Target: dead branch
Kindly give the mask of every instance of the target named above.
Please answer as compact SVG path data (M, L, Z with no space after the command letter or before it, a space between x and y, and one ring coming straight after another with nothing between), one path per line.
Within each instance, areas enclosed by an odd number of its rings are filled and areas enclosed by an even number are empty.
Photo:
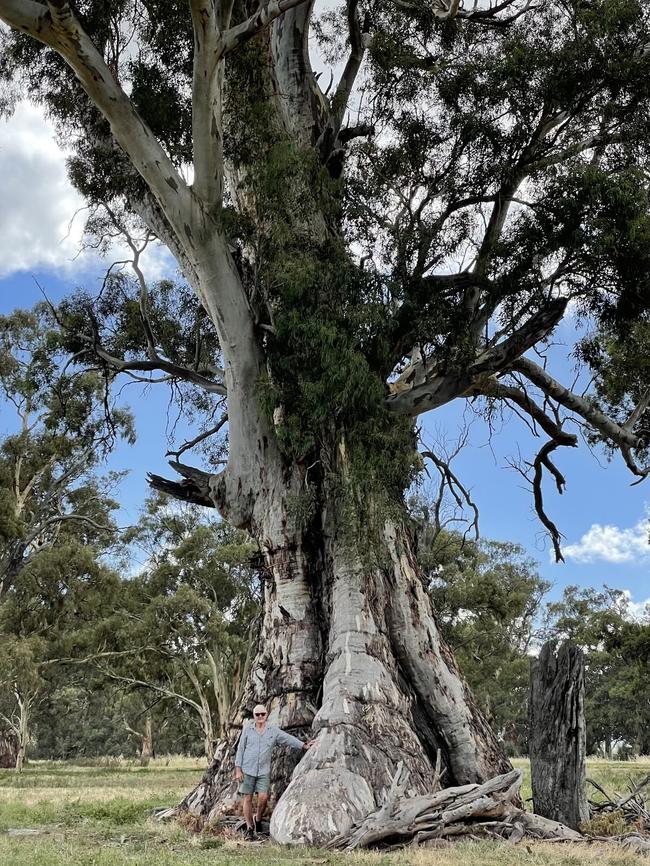
M401 846L410 843L421 845L430 840L451 837L475 838L488 836L502 840L526 836L557 840L578 841L584 838L581 834L557 823L526 812L517 805L522 778L522 771L514 770L483 783L447 788L438 792L404 798L401 793L405 788L406 780L402 779L399 766L384 804L378 810L364 817L347 832L336 837L326 847L350 850L397 843Z
M166 456L173 456L178 460L185 451L189 450L219 432L228 420L228 416L225 412L218 422L212 427L192 439L187 441L176 451L170 451L166 452Z
M648 798L646 789L650 784L650 774L648 774L635 784L631 779L628 784L629 791L627 795L614 798L599 784L594 780L588 777L587 781L604 797L604 801L589 800L590 811L592 818L610 814L622 817L625 822L633 827L646 833L650 833L650 802ZM650 847L650 840L646 838L644 843ZM622 839L627 837L618 837Z
M177 461L170 461L170 466L183 477L182 481L178 482L167 479L152 473L148 473L147 478L149 484L154 488L181 500L204 506L213 508L218 506L221 475L213 475L205 471L188 466Z
M465 535L473 529L476 541L480 538L479 529L479 513L478 508L472 498L469 490L465 487L451 468L450 464L451 460L446 461L430 450L420 452L422 456L428 458L435 466L441 477L441 486L438 498L435 505L436 521L438 530L442 528L440 517L440 509L445 487L449 492L459 509L467 507L472 511L473 516Z

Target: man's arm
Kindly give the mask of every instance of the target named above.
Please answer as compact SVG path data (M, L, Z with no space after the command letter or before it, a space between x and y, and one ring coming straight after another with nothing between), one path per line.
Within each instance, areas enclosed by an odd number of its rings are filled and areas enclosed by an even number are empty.
M276 742L280 744L299 749L308 749L312 746L312 741L304 742L290 734L278 728L277 733Z

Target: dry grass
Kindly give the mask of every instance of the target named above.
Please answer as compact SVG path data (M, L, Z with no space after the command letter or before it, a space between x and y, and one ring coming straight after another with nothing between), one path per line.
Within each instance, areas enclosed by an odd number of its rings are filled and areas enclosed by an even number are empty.
M627 761L613 761L595 758L587 761L587 777L592 778L611 794L627 792L629 781L638 782L650 772L650 756L642 756L633 760ZM514 766L523 770L524 776L522 787L522 794L525 800L529 801L531 797L530 774L530 767L528 759L521 758L511 760ZM598 800L603 798L589 785L587 792L590 799Z
M150 818L151 808L175 803L200 778L203 768L201 761L160 758L145 769L124 761L89 762L85 765L48 762L30 764L22 777L10 771L0 771L0 863L7 866L202 866L376 866L575 866L637 866L648 861L612 846L464 843L441 849L408 849L390 854L362 852L349 855L305 849L289 849L270 844L250 845L233 836L227 838L192 834L176 823L160 825ZM622 763L602 761L590 762L589 772L608 788L624 788L628 775L637 778L650 771L650 760ZM38 828L38 836L18 837L7 834L7 828ZM526 761L515 761L516 765L528 770Z

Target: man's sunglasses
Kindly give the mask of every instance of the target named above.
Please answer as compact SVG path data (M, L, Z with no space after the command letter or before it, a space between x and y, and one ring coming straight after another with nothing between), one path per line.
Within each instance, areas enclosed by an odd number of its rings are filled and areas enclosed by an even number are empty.
M257 717L263 717L267 715L267 713L265 712L261 713L254 713L254 716Z

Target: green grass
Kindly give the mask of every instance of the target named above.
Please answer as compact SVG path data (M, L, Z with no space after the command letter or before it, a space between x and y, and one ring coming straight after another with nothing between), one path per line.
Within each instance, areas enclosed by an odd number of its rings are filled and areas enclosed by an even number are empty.
M346 855L300 848L285 848L271 844L251 847L237 837L225 838L192 834L174 822L161 824L151 818L152 808L176 803L202 775L201 763L190 759L156 760L147 769L116 761L79 764L32 762L20 776L11 771L0 771L0 863L4 866L209 866L368 866L637 866L646 861L612 847L527 844L514 846L485 843L461 843L448 849L406 850L389 854L366 853ZM590 762L588 772L609 790L624 790L629 777L640 778L650 771L649 760L624 763L600 761ZM514 763L525 771L524 796L530 796L528 763L519 759ZM38 829L38 835L17 837L6 833L8 829Z

